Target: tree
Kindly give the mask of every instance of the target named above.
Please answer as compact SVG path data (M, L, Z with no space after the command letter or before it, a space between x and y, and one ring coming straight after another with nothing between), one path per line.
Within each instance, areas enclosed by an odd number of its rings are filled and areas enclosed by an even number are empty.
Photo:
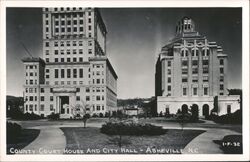
M74 118L78 117L82 118L84 124L84 128L86 128L86 125L87 121L90 117L90 109L92 106L88 104L86 104L82 99L80 102L73 106L71 106L71 107L73 111Z
M240 89L227 89L229 94L227 95L239 95L240 97L240 102L239 100L240 106L241 111L242 109L242 90Z

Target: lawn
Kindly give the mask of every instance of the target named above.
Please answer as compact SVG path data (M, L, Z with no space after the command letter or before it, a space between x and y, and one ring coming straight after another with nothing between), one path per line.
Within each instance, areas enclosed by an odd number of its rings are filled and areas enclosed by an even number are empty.
M14 141L9 141L11 142L7 143L7 154L13 154L10 151L11 148L17 149L21 149L28 145L29 144L38 137L38 136L40 132L40 130L36 129L22 129L21 131L21 135L17 137L16 138Z
M114 143L117 139L118 136L109 136L101 133L99 128L92 127L82 128L83 127L78 128L62 127L61 129L64 133L66 137L67 144L66 149L71 150L81 150L83 154L104 154L106 153L113 154L117 153L122 154L140 154L161 153L168 154L181 153L180 151L194 138L200 134L206 132L201 130L181 130L171 129L167 130L166 134L162 135L154 136L122 136L123 145L120 149L117 144ZM157 148L159 150L155 152Z

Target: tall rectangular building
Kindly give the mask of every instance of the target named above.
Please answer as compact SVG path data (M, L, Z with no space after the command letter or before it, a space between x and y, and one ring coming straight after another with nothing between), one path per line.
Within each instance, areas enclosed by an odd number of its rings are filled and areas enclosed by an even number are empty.
M24 89L25 87L25 112L32 112L42 116L46 116L52 113L60 113L60 118L74 118L82 115L80 111L76 109L77 105L83 105L91 115L98 114L112 113L115 109L117 105L117 75L106 55L106 39L107 31L99 10L95 8L68 8L43 8L43 59L39 58L23 58L26 75ZM36 77L34 76L36 72Z
M199 34L195 29L195 24L193 20L187 17L185 17L177 23L176 30L176 36L172 41L163 47L156 63L155 84L155 94L157 97L157 112L168 113L175 114L179 110L187 112L190 110L200 116L208 116L211 112L212 109L218 113L219 115L233 112L240 108L239 100L239 96L227 96L228 74L227 75L228 64L227 54L224 53L221 46L217 45L216 42L209 42L206 37ZM214 110L214 104L215 97L218 98L219 109Z

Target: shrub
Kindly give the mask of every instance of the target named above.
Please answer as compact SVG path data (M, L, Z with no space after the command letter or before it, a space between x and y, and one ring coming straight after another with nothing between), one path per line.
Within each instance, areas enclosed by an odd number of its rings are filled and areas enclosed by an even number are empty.
M99 117L101 118L104 117L103 113L99 113Z
M217 115L213 115L215 114L210 115L210 119L217 123L228 124L241 124L242 122L242 112L241 110L237 110L237 111L231 114L227 114L219 116Z
M18 136L20 136L22 128L19 124L7 122L7 143L15 143L16 141Z
M54 120L58 120L60 118L60 114L58 113L54 114L56 113L52 113L46 117L49 119Z
M94 113L93 113L92 117L98 117L98 115Z
M161 135L166 133L166 130L159 126L155 126L150 124L146 124L130 122L125 122L119 121L121 122L108 122L102 125L101 130L100 128L101 132L102 133L110 135L133 135L137 136L144 135Z
M105 117L110 117L110 113L109 112L105 112Z
M23 117L24 120L36 120L41 119L41 116L38 115L33 113L34 112L30 113L25 113Z

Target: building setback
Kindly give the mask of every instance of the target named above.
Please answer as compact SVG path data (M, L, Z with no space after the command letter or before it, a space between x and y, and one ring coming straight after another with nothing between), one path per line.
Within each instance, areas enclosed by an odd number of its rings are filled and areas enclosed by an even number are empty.
M86 108L87 113L101 115L99 114L111 113L116 110L117 104L117 75L106 55L106 39L107 31L99 10L95 8L43 8L43 59L39 58L23 58L25 74L24 93L25 101L24 112L33 113L43 116L49 115L52 113L60 113L60 118L75 118L83 115L82 107Z
M227 55L223 52L222 47L217 45L216 42L209 42L206 37L199 34L195 29L195 24L193 20L187 17L183 17L178 23L176 27L176 36L166 45L162 48L156 64L155 83L155 94L157 97L157 113L167 113L174 114L179 110L186 112L190 111L200 116L208 116L214 107L214 100L218 105L218 109L213 110L219 115L235 112L238 109L240 109L240 96L228 96L227 92L228 78L227 69L228 71L228 62Z

